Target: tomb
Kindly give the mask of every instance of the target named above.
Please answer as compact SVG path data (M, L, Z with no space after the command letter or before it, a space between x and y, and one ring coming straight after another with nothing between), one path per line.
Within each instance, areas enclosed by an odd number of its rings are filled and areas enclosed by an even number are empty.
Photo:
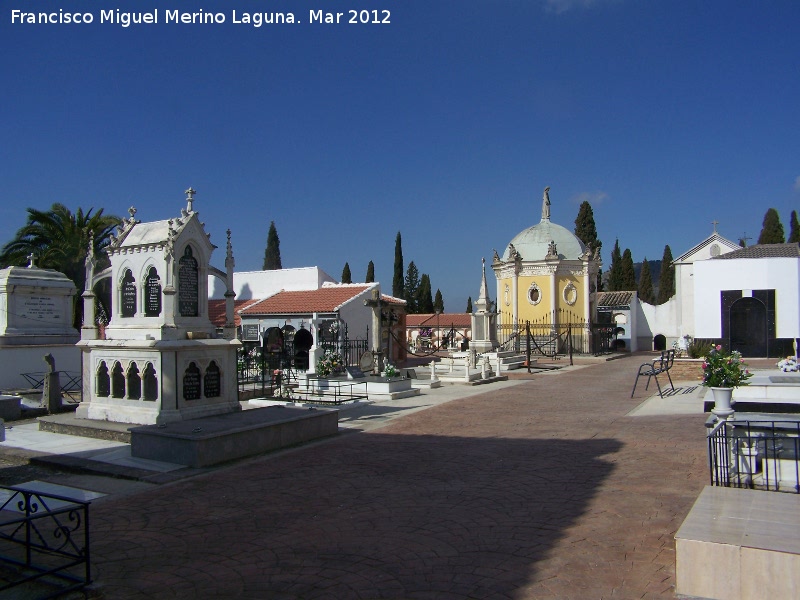
M76 289L74 283L65 275L54 270L36 267L34 256L30 254L28 266L12 266L0 270L0 360L4 366L0 373L0 389L23 389L30 388L44 369L43 356L50 354L54 357L59 368L77 376L80 368L80 354L75 347L80 335L72 325Z
M86 257L86 289L83 294L85 315L79 346L82 352L83 397L75 415L82 418L137 424L161 424L239 411L235 352L241 343L235 339L233 321L233 258L229 230L224 271L212 267L209 262L214 248L193 206L194 189L187 191L187 207L173 219L143 223L135 218L136 209L130 208L130 218L122 222L108 248L110 267L96 274L92 247ZM208 317L208 275L222 279L226 286L226 325L220 338ZM110 278L112 293L111 318L102 337L94 325L94 285L103 278Z

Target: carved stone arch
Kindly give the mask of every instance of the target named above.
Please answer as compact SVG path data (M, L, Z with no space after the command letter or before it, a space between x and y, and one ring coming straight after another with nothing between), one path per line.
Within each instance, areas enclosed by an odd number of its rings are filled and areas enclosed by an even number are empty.
M110 397L111 383L109 370L105 360L101 360L98 365L95 376L96 378L96 395L99 397Z
M127 398L135 400L141 399L141 392L142 382L139 367L135 361L131 361L128 366L126 374L127 390Z
M154 366L152 362L147 362L143 373L143 401L154 401L158 399L159 391L157 374Z
M119 361L115 361L111 373L111 397L120 399L125 398L125 373L121 363Z

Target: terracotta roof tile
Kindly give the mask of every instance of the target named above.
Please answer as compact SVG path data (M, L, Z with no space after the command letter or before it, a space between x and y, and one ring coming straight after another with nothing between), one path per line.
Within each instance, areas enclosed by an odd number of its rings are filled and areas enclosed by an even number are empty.
M782 244L762 244L745 247L720 256L714 257L714 260L723 259L758 258L795 258L800 257L800 245L797 243L786 243Z
M370 285L342 285L340 286L324 286L316 290L294 291L281 291L268 298L256 301L242 311L242 315L297 314L320 313L332 313L344 304L370 288Z
M614 292L601 292L596 295L596 303L598 307L629 306L632 300L633 295L633 291L618 291Z
M211 323L216 327L224 327L226 318L226 314L225 299L210 299L208 302L208 313ZM241 318L237 312L256 301L248 298L248 300L234 300L234 321L237 328L241 323Z

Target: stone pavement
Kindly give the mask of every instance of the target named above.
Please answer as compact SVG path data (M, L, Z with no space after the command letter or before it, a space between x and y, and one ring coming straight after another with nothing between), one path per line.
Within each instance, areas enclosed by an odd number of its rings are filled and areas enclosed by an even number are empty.
M397 599L673 598L675 578L674 534L707 481L704 417L700 414L626 416L650 395L642 391L629 398L639 359L626 359L541 375L503 387L486 386L475 395L414 412L367 431L345 433L332 439L107 499L92 505L93 598Z

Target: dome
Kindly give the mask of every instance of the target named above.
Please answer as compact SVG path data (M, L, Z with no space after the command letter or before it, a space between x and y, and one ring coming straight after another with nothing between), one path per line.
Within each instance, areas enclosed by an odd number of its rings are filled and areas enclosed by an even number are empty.
M513 238L503 254L502 260L507 262L510 258L510 245L514 247L521 256L523 261L543 261L548 254L549 245L551 241L555 242L558 255L560 259L577 260L584 254L586 248L579 238L567 229L557 224L553 223L548 219L544 219L537 224L522 231Z

